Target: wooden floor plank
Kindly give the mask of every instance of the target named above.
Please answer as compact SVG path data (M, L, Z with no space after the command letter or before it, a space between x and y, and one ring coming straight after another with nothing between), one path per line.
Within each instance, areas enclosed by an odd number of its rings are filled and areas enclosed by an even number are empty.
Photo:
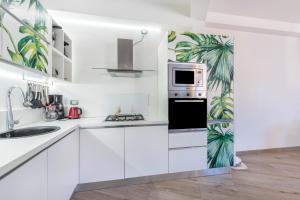
M204 177L158 182L148 184L132 185L128 186L83 192L79 192L75 194L72 200L271 200L300 200L300 149L293 149L265 151L245 153L240 156L249 168L247 171L234 171L230 174L216 176Z

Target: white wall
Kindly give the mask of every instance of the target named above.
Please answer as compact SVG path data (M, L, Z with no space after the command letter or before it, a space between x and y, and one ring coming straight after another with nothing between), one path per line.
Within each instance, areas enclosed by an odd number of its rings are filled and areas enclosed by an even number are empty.
M158 87L157 82L158 50L159 43L161 42L162 34L161 30L153 25L132 21L91 16L70 13L52 12L56 20L62 24L64 29L73 40L73 78L74 84L57 83L54 92L64 94L67 104L69 99L76 99L80 101L80 107L82 107L84 117L100 117L113 114L121 107L123 113L141 113L147 116L157 115L157 91ZM147 29L149 32L141 43L134 46L134 69L138 69L155 70L152 72L144 72L142 78L116 78L109 75L106 70L96 70L91 68L117 68L117 38L131 39L135 42L141 40L141 29Z
M20 86L26 92L26 81L23 80L23 74L25 74L24 78L32 80L44 80L38 75L36 75L29 72L25 72L10 65L2 62L0 62L0 132L6 130L6 115L7 111L6 104L6 98L8 89L12 86ZM20 124L16 126L16 127L28 124L35 122L40 121L42 117L42 109L34 109L26 108L22 106L22 96L17 90L12 93L11 97L14 115L15 120L19 120Z
M300 72L300 38L287 37L281 36L260 34L241 32L236 32L235 35L235 144L237 151L246 150L260 149L295 146L300 146L300 94L299 90L300 82L299 76Z

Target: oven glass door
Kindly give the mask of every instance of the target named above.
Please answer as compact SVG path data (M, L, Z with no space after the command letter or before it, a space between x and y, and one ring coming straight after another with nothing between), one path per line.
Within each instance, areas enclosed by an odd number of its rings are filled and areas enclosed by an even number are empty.
M192 129L207 128L207 100L205 99L169 99L169 129Z
M179 69L175 68L174 70L173 68L173 86L184 86L191 87L196 85L196 71L193 69Z

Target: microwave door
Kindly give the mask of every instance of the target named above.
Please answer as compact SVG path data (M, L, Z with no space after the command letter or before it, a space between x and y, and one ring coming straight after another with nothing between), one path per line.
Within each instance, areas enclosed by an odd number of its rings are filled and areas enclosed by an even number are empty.
M191 69L192 70L186 69L174 69L173 72L173 86L185 86L189 87L190 86L194 86L195 84L195 70Z

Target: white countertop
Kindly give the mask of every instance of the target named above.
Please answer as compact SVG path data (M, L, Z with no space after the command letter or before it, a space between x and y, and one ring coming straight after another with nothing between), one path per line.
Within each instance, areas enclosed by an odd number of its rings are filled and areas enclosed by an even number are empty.
M13 139L0 139L0 178L29 159L45 149L65 136L71 132L75 129L80 127L85 129L92 128L103 128L124 127L141 126L164 125L168 124L167 120L148 119L141 121L119 122L103 122L104 118L82 118L84 119L62 121L46 122L40 122L32 124L25 127L44 126L58 126L62 129L53 133L42 135L30 137Z

